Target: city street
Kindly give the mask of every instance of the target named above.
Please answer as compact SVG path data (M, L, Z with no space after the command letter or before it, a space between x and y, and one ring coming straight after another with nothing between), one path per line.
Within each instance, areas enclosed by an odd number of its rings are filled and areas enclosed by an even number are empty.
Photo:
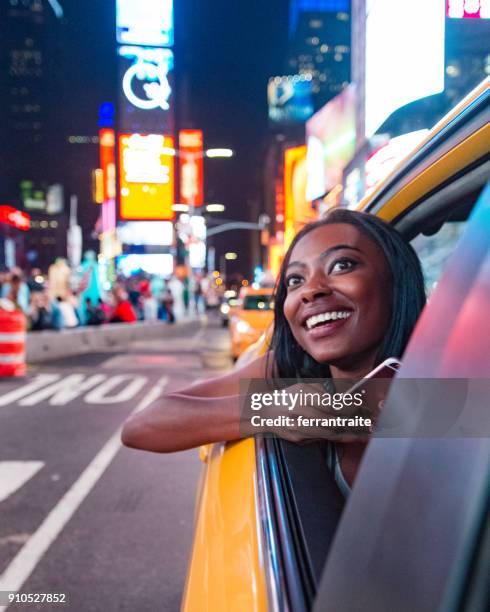
M231 367L228 333L216 320L190 322L164 329L165 338L133 343L128 351L84 355L41 365L31 364L27 380L1 379L0 387L0 590L15 590L27 593L65 593L71 610L179 610L192 540L194 504L201 465L196 450L169 455L158 455L122 448L119 439L121 424L132 411L145 406L164 392L179 388L197 379L218 374ZM48 609L40 604L29 609Z

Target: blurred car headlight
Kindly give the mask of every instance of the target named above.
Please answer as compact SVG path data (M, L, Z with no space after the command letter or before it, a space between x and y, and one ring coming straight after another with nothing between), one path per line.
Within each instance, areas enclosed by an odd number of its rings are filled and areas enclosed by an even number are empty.
M243 320L241 320L236 324L236 328L239 333L248 333L253 330L252 329L249 323Z
M230 307L228 304L222 304L220 308L220 312L225 315L229 313Z

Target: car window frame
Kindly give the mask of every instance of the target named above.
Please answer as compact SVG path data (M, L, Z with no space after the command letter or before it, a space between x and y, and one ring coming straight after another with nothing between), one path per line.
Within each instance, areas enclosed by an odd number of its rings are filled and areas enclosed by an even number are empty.
M327 465L324 442L315 442L304 445L295 444L273 436L256 436L256 459L258 475L258 501L270 603L270 610L291 610L295 612L305 612L312 607L325 562L340 519L345 501ZM322 533L324 537L318 539L318 533Z

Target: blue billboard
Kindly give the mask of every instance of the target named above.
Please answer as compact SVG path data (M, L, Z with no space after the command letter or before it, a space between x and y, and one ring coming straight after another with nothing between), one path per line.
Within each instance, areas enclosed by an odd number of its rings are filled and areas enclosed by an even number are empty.
M172 46L174 41L173 16L173 0L116 0L116 18L117 40L120 44L161 47L167 47Z
M312 79L311 75L295 75L291 76L281 76L270 78L268 85L268 97L269 119L275 123L299 123L304 122L311 117L314 111L312 97Z

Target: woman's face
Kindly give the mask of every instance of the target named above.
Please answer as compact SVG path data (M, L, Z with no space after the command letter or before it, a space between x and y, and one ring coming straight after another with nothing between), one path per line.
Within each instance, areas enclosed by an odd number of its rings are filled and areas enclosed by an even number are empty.
M391 275L383 253L379 247L355 227L345 223L336 223L320 227L312 231L299 241L293 249L285 275L287 294L284 305L284 313L294 336L299 345L317 361L348 371L369 371L373 366L375 356L390 322L392 294Z

